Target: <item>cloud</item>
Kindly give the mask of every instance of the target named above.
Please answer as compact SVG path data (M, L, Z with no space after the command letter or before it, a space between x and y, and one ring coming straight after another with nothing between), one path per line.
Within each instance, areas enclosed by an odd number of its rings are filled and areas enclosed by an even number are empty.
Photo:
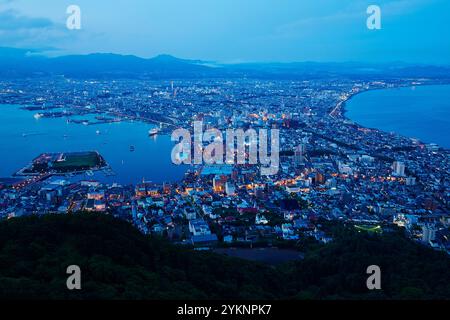
M44 18L39 18L29 17L21 15L15 10L10 9L5 11L0 12L0 31L6 31L26 29L40 29L53 27L54 23L50 19Z
M50 19L42 17L32 17L24 15L13 9L7 9L0 12L0 42L2 46L21 48L32 48L40 52L49 52L54 51L63 44L75 40L76 34L68 31L64 24L60 23L56 23ZM0 0L0 4L11 1L13 0Z

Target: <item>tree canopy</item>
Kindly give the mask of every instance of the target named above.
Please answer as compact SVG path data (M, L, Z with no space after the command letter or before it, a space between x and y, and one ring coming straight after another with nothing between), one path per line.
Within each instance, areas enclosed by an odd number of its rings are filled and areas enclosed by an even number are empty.
M17 299L389 299L450 299L450 258L442 253L434 251L411 242L398 232L380 235L358 233L354 229L341 226L334 229L334 242L323 246L311 246L302 260L274 267L260 263L228 257L208 252L200 252L174 245L163 239L143 235L127 222L101 214L80 214L76 215L45 215L11 219L0 223L0 298ZM382 291L369 291L366 286L366 267L374 264L379 265L382 271ZM70 265L77 265L81 267L82 290L68 290L66 286L66 268Z

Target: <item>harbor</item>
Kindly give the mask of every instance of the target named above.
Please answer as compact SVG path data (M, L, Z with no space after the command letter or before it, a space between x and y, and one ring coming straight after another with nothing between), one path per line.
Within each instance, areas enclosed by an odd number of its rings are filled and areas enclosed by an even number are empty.
M107 116L102 117L97 114L70 117L76 120L87 120L92 124L84 125L78 121L67 121L67 117L33 117L37 110L28 110L19 105L1 105L6 112L2 113L1 121L5 124L0 128L0 133L5 137L0 143L1 154L11 154L3 160L0 170L0 177L10 177L15 173L20 175L20 169L28 166L30 161L43 152L61 153L66 152L77 152L87 150L97 150L107 162L108 166L99 170L92 170L92 176L89 170L67 173L68 177L75 179L98 179L106 183L136 184L144 179L156 182L177 181L183 177L186 169L184 166L177 166L172 163L170 156L174 144L166 134L168 129L164 126L145 123L122 118ZM97 121L108 121L110 122L94 123Z

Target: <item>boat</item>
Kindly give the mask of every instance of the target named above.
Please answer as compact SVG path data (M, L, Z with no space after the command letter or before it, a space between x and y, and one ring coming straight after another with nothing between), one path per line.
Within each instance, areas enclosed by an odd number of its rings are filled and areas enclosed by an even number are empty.
M22 133L22 137L33 136L40 135L40 133L36 133L32 132L30 133Z
M130 152L132 152L136 149L135 148L132 144L130 147Z
M153 136L158 134L159 132L159 130L155 128L153 129L152 129L148 131L149 136Z
M36 119L39 119L43 117L45 115L42 113L36 113L36 115L35 113L33 117Z
M100 130L96 130L96 134L99 135L101 133Z

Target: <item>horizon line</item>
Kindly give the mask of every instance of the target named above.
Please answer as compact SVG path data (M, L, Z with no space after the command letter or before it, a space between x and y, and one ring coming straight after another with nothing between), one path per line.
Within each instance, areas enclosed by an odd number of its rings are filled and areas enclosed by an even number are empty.
M354 60L337 61L299 60L286 61L274 60L245 60L237 59L225 61L207 59L197 58L183 58L170 53L162 53L147 57L132 53L100 52L102 51L86 53L70 53L51 55L47 53L60 50L56 48L24 48L16 47L0 46L0 51L6 49L22 51L26 57L33 56L39 56L51 59L56 58L72 56L108 55L113 55L125 57L133 57L145 60L151 60L156 58L165 57L192 63L199 62L203 64L230 65L263 64L281 64L285 65L292 64L305 64L309 63L314 64L357 64L379 66L384 66L393 64L397 64L411 66L423 66L446 67L450 67L450 63L441 63L433 64L425 62L407 62L400 60L394 60L381 62Z

